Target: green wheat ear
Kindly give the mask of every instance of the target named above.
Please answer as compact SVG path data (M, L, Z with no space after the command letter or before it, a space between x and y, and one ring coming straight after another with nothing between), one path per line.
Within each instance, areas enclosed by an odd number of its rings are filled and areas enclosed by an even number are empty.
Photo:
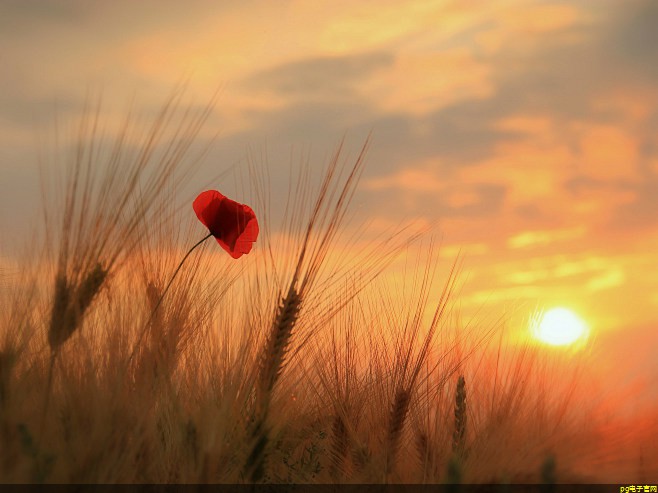
M462 457L464 450L467 419L466 410L466 397L465 380L463 376L460 376L457 384L455 396L455 411L454 409L455 424L452 447L454 453Z

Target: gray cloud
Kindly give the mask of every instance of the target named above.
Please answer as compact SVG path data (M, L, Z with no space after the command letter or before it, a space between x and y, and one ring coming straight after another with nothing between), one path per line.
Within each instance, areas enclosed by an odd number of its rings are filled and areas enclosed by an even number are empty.
M3 0L0 4L0 27L4 35L26 29L37 28L41 25L52 23L75 24L85 20L93 9L92 2L52 0L46 2L39 0Z
M383 114L357 94L355 87L392 62L390 54L378 53L333 59L311 59L273 68L250 77L249 82L254 88L293 97L291 103L282 109L254 116L255 127L249 132L256 141L267 138L285 141L333 141L345 131L356 140L372 129L374 136L365 177L384 176L393 173L406 163L436 160L438 173L445 172L447 180L454 169L474 163L493 154L495 145L502 139L509 141L523 136L497 129L494 124L501 119L516 114L542 114L564 123L579 120L617 124L620 115L593 107L591 103L612 89L632 89L635 84L657 75L647 65L656 52L655 31L651 29L658 7L653 2L635 2L620 22L617 9L610 9L597 25L575 25L558 36L537 38L532 50L502 48L500 54L484 61L492 65L495 90L488 100L467 100L440 109L424 117L413 117L402 114ZM498 209L505 190L476 191L480 199L478 205L462 210L450 209L436 197L422 197L420 206L445 214L467 214ZM621 209L615 223L630 214L651 224L656 220L641 211L654 211L656 198L651 181L637 188L638 202L625 212ZM518 210L518 215L529 221L541 220L536 211ZM387 201L368 191L371 205L386 207ZM564 184L575 195L577 187L598 186L582 181ZM576 151L578 143L566 131L559 137ZM655 118L647 124L644 134L649 135L658 128ZM644 142L642 147L645 157L657 154Z
M472 189L477 199L468 205L460 206L453 206L448 203L447 199L439 194L434 194L432 202L426 205L426 211L431 211L432 215L437 214L439 218L450 216L451 217L462 217L484 219L500 214L507 191L506 186L496 185L477 185Z
M536 38L531 51L519 46L503 47L498 55L479 60L492 66L493 95L487 100L475 99L458 102L422 117L382 112L360 90L368 80L395 63L394 54L382 51L337 57L317 57L256 71L242 82L251 91L281 95L288 103L280 109L245 114L252 125L247 131L219 140L210 155L205 169L210 177L228 166L245 161L246 148L266 149L272 165L286 173L273 171L273 197L287 193L287 174L291 144L311 149L311 159L324 163L344 134L348 135L348 148L353 156L369 131L374 131L364 179L385 176L418 161L436 163L436 172L448 181L455 170L491 156L498 142L524 137L495 128L496 121L511 115L537 113L565 122L576 120L617 123L620 115L592 107L591 102L613 88L633 88L635 84L658 79L653 60L656 54L656 32L652 28L658 7L652 1L634 2L599 12L601 21L595 25L577 25L558 35ZM35 100L27 94L21 99L19 87L31 87L17 72L0 81L4 96L0 95L0 118L22 125L44 113L54 102ZM499 210L505 190L494 188L472 190L479 198L476 204L462 209L449 208L438 196L420 196L419 207L442 214L474 215ZM614 221L620 222L629 215L655 225L655 219L642 211L655 211L655 183L650 181L637 188L638 202L621 211ZM395 214L400 197L363 190L362 199L384 214ZM66 8L77 9L77 15L85 15L83 7L62 7L62 11L29 14L30 8L36 9L36 2L15 2L8 3L14 10L23 8L25 18L32 16L55 19L67 15ZM646 142L658 127L658 115L654 115L641 132L643 157L656 156L656 149ZM516 212L529 222L541 220L536 210L525 208ZM65 110L78 111L75 102L63 99L58 103ZM565 132L561 137L568 145L577 146L574 137ZM221 129L221 103L215 117ZM566 187L578 187L578 183L567 183Z
M333 100L356 95L358 86L366 78L370 77L379 70L391 66L394 61L393 54L385 52L377 52L356 55L312 58L284 64L251 75L244 82L248 88L258 91L264 91L276 93L296 99L305 99L311 97Z
M633 188L637 198L633 202L620 206L615 213L607 225L611 229L626 233L630 230L637 230L654 231L658 225L658 177L652 176Z
M607 42L607 47L609 51L619 62L632 68L636 74L641 75L652 81L658 80L658 3L653 0L632 0L623 4L617 13L616 23L611 27Z

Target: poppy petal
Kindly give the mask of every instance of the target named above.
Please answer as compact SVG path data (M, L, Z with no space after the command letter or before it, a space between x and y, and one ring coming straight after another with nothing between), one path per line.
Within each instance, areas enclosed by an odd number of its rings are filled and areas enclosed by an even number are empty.
M225 197L219 192L215 190L203 191L193 202L193 208L200 222L210 229L211 228L212 218L216 216L222 201Z
M226 197L216 190L209 190L201 193L194 201L193 207L198 218L209 230L219 243L232 257L237 259L242 255L250 252L259 232L259 228L254 212L249 206L238 203Z

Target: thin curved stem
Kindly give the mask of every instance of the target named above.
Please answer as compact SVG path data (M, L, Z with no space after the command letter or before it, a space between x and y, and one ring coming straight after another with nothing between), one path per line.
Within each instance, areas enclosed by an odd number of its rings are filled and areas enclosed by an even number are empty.
M212 236L212 233L210 233L193 246L189 250L178 265L171 278L166 286L142 329L139 337L134 346L127 363L129 366L132 361L136 353L137 349L143 338L155 314L162 302L165 296L184 263L193 251L204 242Z

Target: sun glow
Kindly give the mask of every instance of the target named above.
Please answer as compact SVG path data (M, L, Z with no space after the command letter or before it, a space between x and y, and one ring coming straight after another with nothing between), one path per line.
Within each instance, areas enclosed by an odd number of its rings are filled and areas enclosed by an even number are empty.
M559 307L544 312L532 326L531 329L534 337L544 343L556 346L564 346L584 341L588 335L588 328L584 321L580 318L572 311L568 309Z

